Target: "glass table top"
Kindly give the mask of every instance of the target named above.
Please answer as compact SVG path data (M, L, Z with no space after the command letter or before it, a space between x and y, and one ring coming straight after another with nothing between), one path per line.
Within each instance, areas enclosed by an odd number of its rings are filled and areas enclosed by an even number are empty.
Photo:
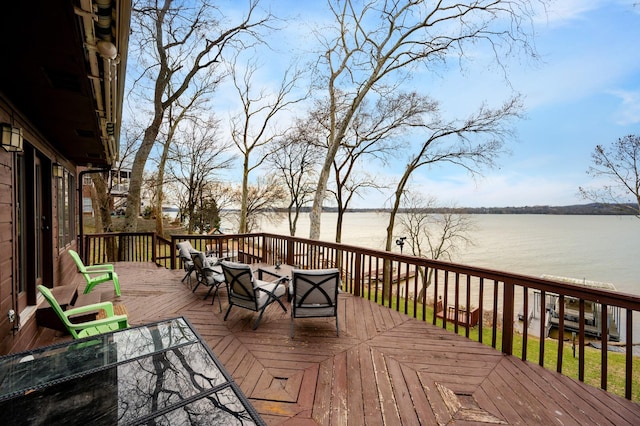
M0 358L0 410L5 424L136 424L172 425L177 424L263 424L253 408L222 366L184 318L170 320L124 330Z

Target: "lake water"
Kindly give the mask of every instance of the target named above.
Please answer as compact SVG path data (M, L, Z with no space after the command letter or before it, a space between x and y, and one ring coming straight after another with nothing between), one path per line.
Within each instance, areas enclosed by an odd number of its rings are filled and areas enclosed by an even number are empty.
M640 295L640 220L632 216L579 216L557 215L471 215L475 228L469 233L472 244L456 253L453 262L528 275L539 276L546 274L613 283L618 291ZM388 215L374 212L346 214L343 229L342 243L383 250ZM320 240L334 242L337 213L323 213ZM288 223L284 220L278 224L262 224L262 231L288 235ZM299 219L297 236L308 237L309 227L309 216L305 214Z

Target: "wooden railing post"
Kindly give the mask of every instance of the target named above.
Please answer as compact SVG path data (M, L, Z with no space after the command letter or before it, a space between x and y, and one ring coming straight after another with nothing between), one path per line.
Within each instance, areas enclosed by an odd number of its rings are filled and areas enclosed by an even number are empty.
M176 243L176 238L172 234L171 238L170 251L171 256L170 257L170 266L172 270L176 269L177 267L176 250L177 252Z
M156 234L154 231L151 235L151 244L152 258L152 262L155 263L156 263L157 258L156 249Z
M512 355L513 348L514 316L515 311L514 308L514 283L510 280L504 281L503 298L503 312L502 327L503 331L502 336L502 352L509 355Z
M362 262L362 255L356 255L355 258L355 263L354 268L355 270L353 275L353 287L354 295L360 297L361 295L362 273L361 274Z
M295 249L295 245L293 240L287 240L286 243L287 248L286 259L285 263L289 264L290 265L294 265L296 264L295 259L295 255L294 251ZM264 239L264 236L261 237Z

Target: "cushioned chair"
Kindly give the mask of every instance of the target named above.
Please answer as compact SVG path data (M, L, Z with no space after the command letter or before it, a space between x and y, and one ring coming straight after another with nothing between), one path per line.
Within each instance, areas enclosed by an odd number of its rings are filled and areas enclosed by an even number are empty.
M195 292L199 285L202 284L210 288L204 298L205 299L213 292L212 304L214 303L216 296L220 287L226 283L225 278L222 272L222 269L217 261L206 257L204 253L200 252L191 253L198 282L192 291ZM218 296L220 311L222 310L220 298Z
M284 283L287 279L286 277L281 278L273 282L262 281L255 278L251 269L250 265L224 261L222 261L221 265L227 285L229 303L229 307L225 315L224 320L226 321L232 307L237 306L260 313L253 327L254 330L258 328L260 322L266 308L273 302L277 302L286 313L286 309L280 299L286 292L286 287Z
M290 286L291 298L291 317L290 334L293 339L294 333L294 318L331 317L335 317L336 321L336 332L339 337L339 330L337 306L337 301L338 291L340 284L340 278L339 269L332 269L308 270L293 269L292 273Z
M185 274L181 282L184 282L186 278L191 286L191 276L195 269L194 264L192 258L192 253L197 252L192 246L189 241L183 241L176 244L178 251L178 256L182 262Z
M118 277L112 264L102 264L89 266L85 266L77 253L73 250L69 250L68 252L76 264L78 270L83 276L86 282L86 286L84 290L84 294L90 293L96 285L105 282L112 281L114 285L115 291L117 296L121 296L121 292Z
M103 302L75 308L63 311L61 307L49 289L39 284L38 289L61 320L71 335L75 338L79 338L96 335L125 328L129 327L127 315L115 315L112 302ZM97 311L104 310L106 314L106 318L89 321L81 323L73 323L71 318L75 315L84 314Z

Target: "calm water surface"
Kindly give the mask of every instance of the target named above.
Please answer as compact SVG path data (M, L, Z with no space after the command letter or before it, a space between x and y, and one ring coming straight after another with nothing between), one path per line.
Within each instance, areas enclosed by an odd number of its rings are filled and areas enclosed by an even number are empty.
M638 257L640 250L640 220L631 216L578 216L556 215L472 215L475 229L469 233L474 244L462 249L455 255L454 262L534 276L548 274L613 283L619 291L640 295L640 264ZM346 214L343 230L343 243L378 249L383 249L388 215L368 212ZM333 213L324 213L322 217L321 240L334 241L337 215ZM288 226L285 220L276 225L270 224L261 227L266 232L288 234ZM299 221L297 236L308 237L309 215L303 215Z

